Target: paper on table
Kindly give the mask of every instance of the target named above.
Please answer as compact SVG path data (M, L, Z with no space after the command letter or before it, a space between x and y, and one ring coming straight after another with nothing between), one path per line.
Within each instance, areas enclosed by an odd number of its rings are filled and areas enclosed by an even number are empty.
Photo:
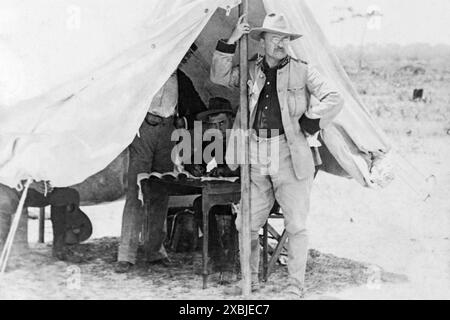
M221 182L219 181L225 182L229 182L233 183L237 181L240 178L238 177L202 177L201 180L203 182L215 182L213 181Z
M218 164L215 158L213 158L207 165L206 170L207 172L211 172L214 169L218 167Z
M143 206L144 202L144 198L143 193L141 187L141 182L144 180L148 179L150 176L150 174L148 173L139 173L137 176L138 195L138 199L141 203Z

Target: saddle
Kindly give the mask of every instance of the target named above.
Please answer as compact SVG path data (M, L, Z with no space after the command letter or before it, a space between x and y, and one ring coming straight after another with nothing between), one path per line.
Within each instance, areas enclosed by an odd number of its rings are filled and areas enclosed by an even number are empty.
M92 224L90 220L86 214L77 207L70 211L68 210L66 214L66 218L65 243L68 245L75 245L83 242L87 240L91 237L93 230Z

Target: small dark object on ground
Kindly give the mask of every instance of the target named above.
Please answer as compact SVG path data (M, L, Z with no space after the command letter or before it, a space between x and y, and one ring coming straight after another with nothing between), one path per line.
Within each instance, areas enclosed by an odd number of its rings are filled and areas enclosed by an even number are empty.
M424 94L424 89L414 89L413 94L413 100L415 101L419 101L423 100Z

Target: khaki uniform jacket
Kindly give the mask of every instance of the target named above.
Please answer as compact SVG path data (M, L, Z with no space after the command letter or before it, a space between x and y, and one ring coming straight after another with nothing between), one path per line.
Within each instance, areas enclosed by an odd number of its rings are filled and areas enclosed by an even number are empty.
M340 95L319 73L316 69L303 62L291 58L286 66L278 70L277 79L277 87L284 128L292 159L294 169L298 179L310 178L315 171L312 153L305 134L300 126L299 120L304 114L311 119L320 119L320 128L325 129L343 108L343 101ZM210 77L213 83L229 87L239 87L239 67L232 66L233 54L215 51L213 58ZM249 127L252 128L255 120L258 100L267 78L261 68L262 58L249 62L249 100L250 122ZM243 161L242 155L239 155L239 150L243 150L242 145L237 145L238 158L228 143L227 152L227 163L233 170ZM234 135L238 129L242 129L239 109L233 129ZM315 96L319 102L312 107L311 102L311 95ZM240 156L241 162L235 162Z

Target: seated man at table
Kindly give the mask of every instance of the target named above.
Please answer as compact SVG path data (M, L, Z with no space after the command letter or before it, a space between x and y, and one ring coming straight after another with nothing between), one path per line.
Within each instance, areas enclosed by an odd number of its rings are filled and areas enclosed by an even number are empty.
M205 140L202 144L202 150L196 150L194 145L190 164L185 164L183 169L198 177L204 176L225 177L232 177L239 176L239 170L232 171L225 162L226 141L227 133L233 126L235 115L230 102L226 98L216 97L209 100L209 107L207 111L202 112L197 115L197 119L202 122L204 132L210 132L210 136L217 140L210 142ZM195 154L200 151L202 163L195 163ZM212 151L210 155L206 154L206 148ZM220 152L216 154L217 148L221 148ZM211 170L207 169L212 166Z
M235 216L230 205L222 205L213 207L210 212L209 227L209 255L212 260L212 271L221 273L221 282L224 283L232 282L235 276L235 272L237 252L237 233L235 225ZM227 130L231 129L233 124L235 115L229 101L222 98L217 97L210 100L208 111L203 112L198 115L197 119L203 122L203 126L208 130L214 129L221 132L222 141L215 141L219 146L222 142L223 152L220 152L222 156L216 156L212 151L214 159L208 165L205 161L201 164L195 164L185 165L185 170L196 176L201 176L228 177L239 176L239 171L231 171L224 161L224 153L226 149L226 138ZM194 211L197 222L201 228L203 227L202 198L200 197L194 201ZM203 143L202 154L209 143ZM217 165L208 172L209 167ZM218 133L215 137L220 138Z

